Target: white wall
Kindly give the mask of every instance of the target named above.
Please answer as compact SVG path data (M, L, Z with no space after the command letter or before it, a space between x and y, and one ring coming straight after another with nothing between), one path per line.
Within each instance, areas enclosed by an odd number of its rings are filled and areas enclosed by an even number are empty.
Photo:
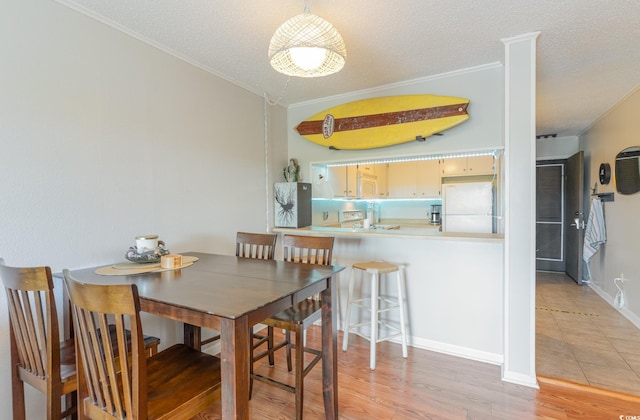
M194 250L234 254L235 233L239 230L266 231L272 180L265 179L264 119L262 98L52 1L3 1L0 16L0 87L0 146L0 254L10 266L49 265L56 271L121 261L135 235L157 233L174 253ZM5 295L1 293L0 307L0 407L11 407L9 364L9 334ZM281 108L271 108L269 168L282 168L286 160L285 130L286 112ZM144 332L161 336L163 348L180 339L180 325L149 316L145 319ZM28 418L44 418L44 397L28 390Z
M615 192L615 158L618 153L627 147L640 146L640 90L636 90L612 109L580 137L580 146L585 152L585 170L587 177L584 184L591 189L598 180L598 171L601 163L610 163L612 170L612 179L608 185L598 185L598 192L614 192L614 202L604 202L604 210L607 235L607 241L591 259L590 268L592 279L590 285L611 303L617 291L613 281L621 272L631 281L624 283L626 306L622 312L640 328L640 260L638 256L640 252L640 223L638 223L638 211L640 207L640 193L629 195L622 195Z
M566 159L579 151L579 140L578 136L564 136L564 137L536 139L536 160Z
M413 238L391 238L381 235L375 237L337 236L334 248L334 258L339 265L349 266L356 262L381 260L405 265L405 288L408 334L412 346L495 364L502 363L503 332L502 327L503 313L502 306L503 242L481 242L458 240L433 240ZM342 321L346 309L350 268L340 273L339 282L340 297L339 306ZM381 282L381 293L387 296L398 296L393 276ZM370 319L364 311L353 309L351 321L366 322ZM357 283L355 290L363 296L369 296L370 283ZM397 311L382 316L399 326Z

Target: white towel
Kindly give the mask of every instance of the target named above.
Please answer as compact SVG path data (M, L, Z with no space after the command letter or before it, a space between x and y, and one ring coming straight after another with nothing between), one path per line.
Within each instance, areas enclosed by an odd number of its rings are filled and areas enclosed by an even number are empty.
M593 255L597 252L600 246L606 242L606 231L602 205L601 199L595 197L592 201L585 232L583 251L583 260L585 261L587 269L587 279L590 279L589 261Z

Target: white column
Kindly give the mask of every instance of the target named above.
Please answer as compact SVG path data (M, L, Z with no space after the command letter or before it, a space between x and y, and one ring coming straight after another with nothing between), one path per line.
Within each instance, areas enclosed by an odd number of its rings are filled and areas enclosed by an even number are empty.
M504 362L502 368L502 380L537 388L535 369L535 207L536 202L535 175L535 166L536 42L539 31L502 40L505 46L505 191L505 229Z

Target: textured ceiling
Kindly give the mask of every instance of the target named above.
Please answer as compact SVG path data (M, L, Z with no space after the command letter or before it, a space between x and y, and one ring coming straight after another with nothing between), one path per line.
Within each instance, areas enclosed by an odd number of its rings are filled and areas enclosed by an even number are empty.
M281 96L287 86L281 102L286 105L502 61L503 49L501 39L541 30L538 40L537 107L537 134L556 133L560 136L579 135L608 110L640 85L640 0L392 0L316 0L310 3L311 11L333 23L343 36L349 53L343 71L333 75L314 79L290 78L273 71L268 62L267 51L270 39L277 27L291 17L303 11L303 0L57 0L60 2L173 54L261 95L265 94L272 100Z

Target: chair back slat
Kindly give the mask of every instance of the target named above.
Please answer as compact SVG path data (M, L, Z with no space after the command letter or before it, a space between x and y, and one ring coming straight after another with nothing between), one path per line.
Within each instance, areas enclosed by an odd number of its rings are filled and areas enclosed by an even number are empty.
M76 339L80 348L80 352L77 356L82 363L87 380L86 383L90 399L98 402L101 406L112 407L106 402L101 389L100 380L106 375L98 373L104 370L104 366L97 362L97 358L92 356L96 352L100 352L99 346L94 346L98 341L94 338L84 338L90 337L92 332L95 331L95 321L92 315L79 310L75 310L72 304L72 312L76 334Z
M334 242L334 237L322 237L295 235L287 235L283 236L283 256L285 261L303 263L326 265L331 265L333 244Z
M245 258L262 259L274 259L276 241L278 236L274 234L263 234L242 232L238 232L236 242L236 256Z
M125 330L126 317L121 315L115 317L116 325L116 334L118 345L118 357L122 364L121 368L123 395L132 396L129 398L125 398L124 401L125 407L118 406L119 411L124 408L125 412L134 412L134 405L138 404L133 402L136 397L134 390L132 387L133 379L131 375L133 366L130 362L128 355L128 350L126 345L127 341ZM111 364L110 374L113 379L117 379L116 371L117 372L115 364ZM117 387L117 383L113 382L112 387ZM137 339L132 337L134 342ZM106 317L104 321L106 322Z
M83 370L83 377L79 379L87 384L88 398L83 402L88 413L94 413L114 419L139 418L140 413L146 413L146 381L140 380L142 372L146 372L146 361L142 331L139 315L140 310L136 285L99 285L78 283L65 269L65 280L72 303L72 307ZM115 334L100 333L109 331L109 320L115 320ZM131 327L130 346L125 328L126 324Z
M46 361L42 362L39 356L39 350L40 346L35 339L32 339L34 327L29 324L26 314L31 312L30 305L31 298L27 292L20 290L15 290L7 289L7 295L11 321L20 357L20 364L22 368L38 377L45 378L45 371L43 365ZM29 292L36 296L36 292Z
M37 368L42 372L42 376L46 376L46 361L47 355L46 350L48 346L48 337L46 331L46 317L45 310L46 302L43 306L43 299L40 292L33 292L33 311L27 311L28 315L28 320L31 325L30 331L35 334L31 341L32 343L36 342L40 343L40 349L34 349L38 355L36 358ZM26 295L29 292L22 292Z

